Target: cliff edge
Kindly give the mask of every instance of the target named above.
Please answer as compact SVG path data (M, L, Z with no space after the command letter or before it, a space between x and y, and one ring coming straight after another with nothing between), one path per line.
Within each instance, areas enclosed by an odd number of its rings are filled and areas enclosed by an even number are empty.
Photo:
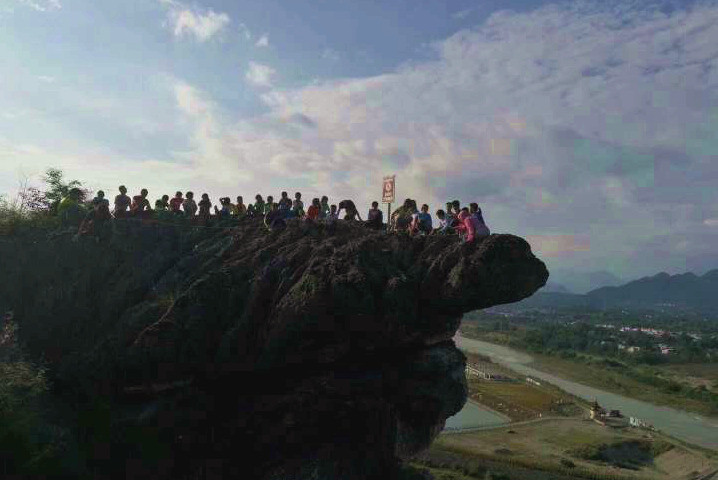
M19 337L29 355L46 360L56 393L65 397L78 415L78 434L84 443L95 445L86 453L96 478L208 478L309 479L390 478L399 460L425 449L442 429L445 419L459 411L466 401L465 358L451 340L465 312L527 298L546 283L548 271L523 239L510 235L492 235L473 244L460 244L455 237L387 235L340 222L332 233L321 225L293 222L284 231L268 233L258 221L246 219L233 229L189 229L180 225L144 225L130 221L117 222L104 242L28 233L0 239L0 252L6 277L0 283L0 308L13 309L19 328Z

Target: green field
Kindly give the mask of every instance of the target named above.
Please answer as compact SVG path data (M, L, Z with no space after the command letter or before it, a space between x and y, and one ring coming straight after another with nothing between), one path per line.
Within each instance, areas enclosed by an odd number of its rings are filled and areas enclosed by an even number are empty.
M477 462L483 462L487 465L498 464L566 475L570 478L603 478L608 479L631 478L663 480L685 478L692 472L706 474L716 469L716 463L701 453L684 447L660 436L654 437L640 430L607 428L588 420L568 418L545 420L482 431L440 435L429 450L439 457L442 452L455 452Z

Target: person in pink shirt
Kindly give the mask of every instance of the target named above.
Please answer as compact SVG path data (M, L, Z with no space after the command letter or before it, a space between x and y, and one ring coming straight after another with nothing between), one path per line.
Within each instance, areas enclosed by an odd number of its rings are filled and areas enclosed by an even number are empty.
M465 242L473 242L475 238L476 232L476 222L470 214L468 208L464 207L461 210L457 218L459 223L456 228L461 234Z

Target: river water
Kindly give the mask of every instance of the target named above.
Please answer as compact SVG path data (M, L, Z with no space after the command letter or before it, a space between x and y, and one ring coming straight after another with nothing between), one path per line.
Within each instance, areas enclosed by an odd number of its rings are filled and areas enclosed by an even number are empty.
M658 406L563 379L527 366L532 360L530 355L502 346L462 337L458 333L453 339L460 350L489 356L494 362L507 367L521 374L544 380L571 394L590 401L596 400L606 409L620 409L623 415L637 417L653 425L663 432L688 442L718 451L718 421L668 407ZM456 416L447 419L446 429L454 429L473 428L479 426L487 426L497 421L498 415L486 416L476 412L479 408L469 402ZM483 425L478 425L483 420Z

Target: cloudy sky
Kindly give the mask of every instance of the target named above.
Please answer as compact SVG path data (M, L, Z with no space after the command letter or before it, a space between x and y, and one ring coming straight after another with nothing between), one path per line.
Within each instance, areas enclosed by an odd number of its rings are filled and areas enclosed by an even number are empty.
M55 165L94 188L113 194L121 182L133 192L147 186L152 198L180 189L236 197L300 190L308 198L327 193L334 201L353 197L364 210L380 193L382 176L396 173L398 198L412 197L436 210L448 199L480 202L491 230L526 237L551 269L606 270L627 279L658 272L706 271L718 264L718 3L634 0L556 3L527 0L366 1L344 0L197 0L0 0L0 192L12 196L23 177L37 184L44 169Z

